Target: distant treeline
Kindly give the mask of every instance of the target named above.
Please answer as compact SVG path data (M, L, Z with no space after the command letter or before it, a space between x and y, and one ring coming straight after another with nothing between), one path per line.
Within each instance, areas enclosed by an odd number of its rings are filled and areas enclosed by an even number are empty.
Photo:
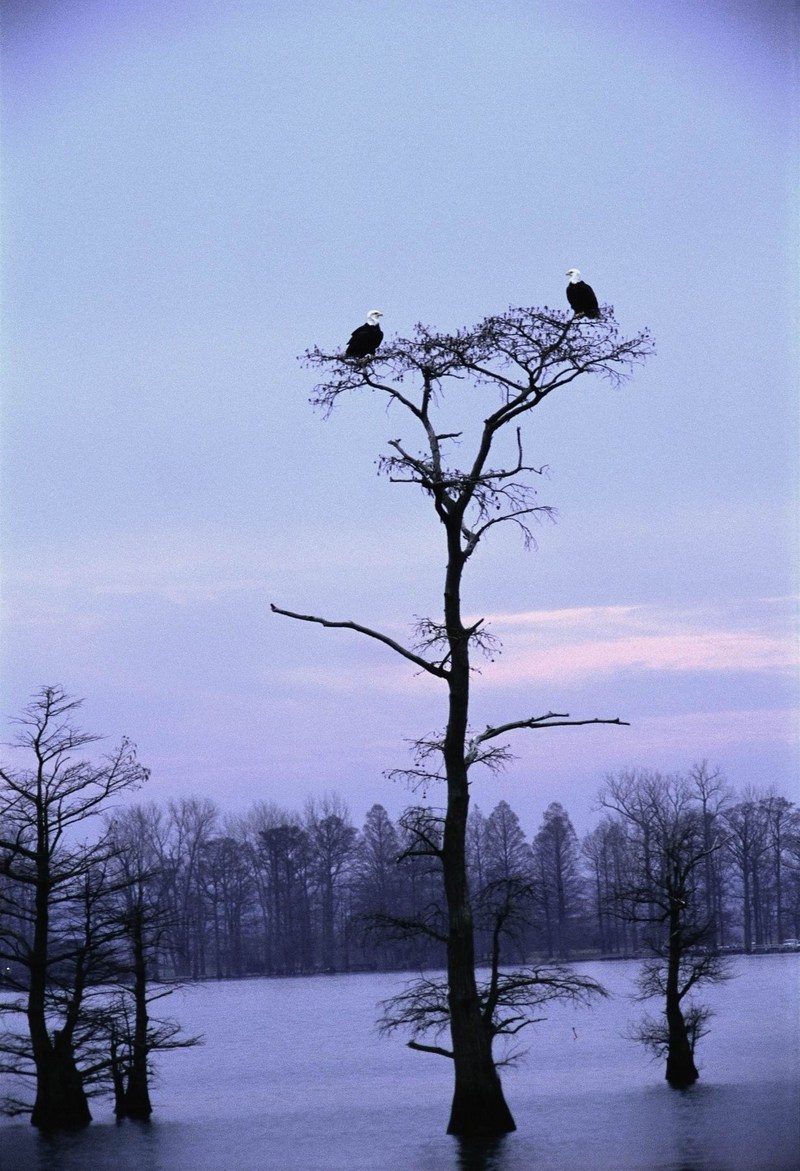
M307 801L301 813L258 800L244 816L225 815L211 799L195 798L140 804L114 816L114 831L137 844L161 923L155 978L214 978L440 966L446 924L440 865L419 844L441 840L441 810L412 805L394 822L380 804L373 805L358 829L341 797ZM514 939L506 957L513 963L535 957L566 960L589 956L628 957L639 953L641 926L617 913L642 837L630 820L609 809L581 841L566 810L559 802L549 805L530 840L510 804L501 800L487 816L475 805L470 814L468 847L479 956L491 947L489 918L482 930L481 893L500 880L520 880ZM713 947L750 951L800 938L800 812L795 804L769 790L735 793L702 764L691 771L696 812L711 847L695 893L714 925Z

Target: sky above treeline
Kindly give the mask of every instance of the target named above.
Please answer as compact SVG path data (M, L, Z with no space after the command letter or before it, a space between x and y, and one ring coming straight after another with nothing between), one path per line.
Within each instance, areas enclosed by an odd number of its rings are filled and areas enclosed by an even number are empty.
M358 819L377 800L394 814L417 797L382 775L408 763L407 742L443 725L445 690L373 642L272 616L268 603L377 627L403 641L416 615L440 615L444 536L426 500L376 475L375 461L399 425L374 398L354 395L326 420L307 403L315 375L296 360L310 345L336 351L372 306L382 309L385 332L407 336L417 321L449 331L516 304L565 307L566 268L578 266L629 336L649 327L658 353L621 388L590 377L551 397L524 422L529 456L549 468L539 498L559 511L528 553L512 534L488 537L465 579L466 612L487 617L504 650L474 681L475 727L555 711L628 719L632 725L517 734L507 772L475 782L473 798L484 811L506 798L532 832L548 802L560 800L584 829L604 774L638 766L681 772L705 758L731 780L797 795L797 232L798 16L791 0L575 0L245 3L10 0L3 8L3 706L10 718L43 683L85 698L85 727L134 741L153 776L143 798L207 795L233 811L262 799L297 808L306 797L337 790ZM463 390L451 408L482 419L479 391Z

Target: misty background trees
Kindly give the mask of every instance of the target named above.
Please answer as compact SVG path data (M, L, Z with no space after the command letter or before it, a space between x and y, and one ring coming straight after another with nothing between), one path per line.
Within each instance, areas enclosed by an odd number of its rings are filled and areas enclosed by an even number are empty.
M441 947L432 935L394 932L389 920L428 921L435 932L443 911L441 877L431 859L409 851L414 836L409 829L416 805L395 820L377 803L358 821L342 800L333 795L293 809L258 800L244 814L233 814L206 798L188 797L163 802L143 801L113 815L117 832L132 835L147 875L147 901L157 912L148 945L152 980L237 978L256 975L285 976L327 971L406 970L441 966ZM524 825L506 800L486 812L474 805L469 817L468 856L470 880L477 897L501 880L519 880L520 921L508 946L514 960L555 961L642 956L647 952L644 924L622 913L637 844L623 819L599 808L596 825L579 838L563 806L545 808L538 824ZM701 864L703 907L712 907L713 947L745 952L777 947L800 936L800 812L797 805L762 786L738 794L723 784L724 805L706 816L724 840L710 867ZM27 898L5 870L0 876L0 937L5 977L25 978L19 952ZM475 919L478 960L489 961L492 927L480 909Z
M413 836L407 829L414 806L394 820L380 804L372 805L359 825L345 803L333 796L317 802L313 816L306 805L294 810L258 801L243 815L233 815L206 799L188 798L137 806L137 819L148 842L159 841L161 853L153 874L170 913L156 949L160 977L233 978L251 975L294 975L328 970L407 969L441 965L441 948L425 934L394 939L389 924L381 931L381 918L436 921L442 910L441 878L431 860L408 851ZM552 805L535 826L525 826L504 800L485 814L478 805L471 809L467 858L474 890L483 890L498 878L525 878L526 921L514 945L520 958L576 960L597 956L628 957L645 953L644 926L619 914L636 846L623 820L600 809L596 826L579 839L565 809L559 808L555 833ZM713 927L718 947L740 951L763 950L800 937L800 814L796 805L766 788L749 788L746 798L726 787L726 803L710 820L723 836L723 845L703 881L702 896L714 909ZM779 829L771 831L772 848L750 851L743 871L739 833L743 817L769 835L776 804L780 807ZM314 832L321 809L339 808L340 832L320 839ZM209 863L226 852L237 858L237 881L223 882L221 866L212 882ZM479 921L476 933L478 957L489 957L491 931ZM566 821L572 845L564 858L554 846ZM512 852L509 833L499 837L492 829L515 826Z

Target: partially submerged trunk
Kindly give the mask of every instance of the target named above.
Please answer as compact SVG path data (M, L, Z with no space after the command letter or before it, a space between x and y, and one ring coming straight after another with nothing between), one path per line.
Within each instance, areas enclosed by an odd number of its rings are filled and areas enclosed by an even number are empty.
M147 1007L147 975L141 911L137 909L133 923L132 935L134 966L134 996L135 1010L134 1031L129 1074L122 1105L122 1116L141 1121L147 1121L152 1113L152 1107L149 1096L148 1073L148 1029L149 1021Z
M124 1063L120 1053L121 1045L114 1021L112 1020L111 1025L110 1048L110 1065L114 1096L114 1113L118 1120L125 1118L125 1106L124 1102L125 1096Z
M668 1029L668 1047L665 1077L671 1087L682 1090L694 1084L699 1076L693 1057L693 1046L681 1008L680 975L680 962L683 951L681 912L684 902L683 897L673 896L671 900L669 924L670 928L665 1007Z
M699 1076L693 1057L693 1048L679 1003L673 1001L668 997L666 1014L669 1034L665 1077L671 1087L678 1089L684 1089L694 1084Z
M516 1126L504 1096L501 1082L491 1052L491 1040L484 1026L476 993L474 998L461 994L451 974L450 987L451 1030L454 1051L455 1084L447 1133L467 1138L496 1136L514 1131Z
M49 1036L46 1015L46 994L48 974L48 944L52 885L49 853L47 849L44 827L39 826L40 846L37 857L36 916L30 968L30 983L28 993L27 1014L33 1059L36 1071L36 1093L30 1124L44 1131L81 1129L92 1121L81 1075L75 1062L72 1038L77 1005L74 999L69 1014L73 1023Z
M455 1078L454 1093L447 1133L465 1137L500 1135L517 1129L505 1099L492 1054L492 1037L484 1021L475 979L473 923L466 878L464 836L460 831L460 820L466 821L467 800L465 783L463 801L449 803L455 808L458 825L454 827L448 817L444 858L444 873L450 922L447 948L448 966L448 995ZM447 829L452 839L447 841Z
M449 685L449 713L444 748L448 795L442 857L449 926L447 949L450 1023L456 1083L447 1133L467 1137L497 1136L516 1129L492 1055L492 1038L482 1016L475 975L473 919L467 878L466 837L469 801L469 788L465 751L469 696L469 667L468 636L460 617L460 574L464 559L459 546L459 531L452 525L449 562L445 592L445 615L451 658Z
M456 1069L455 1087L447 1133L465 1138L497 1136L516 1130L515 1123L505 1100L499 1076L491 1058L486 1062L477 1058L468 1062L462 1061L462 1070Z
M56 1031L51 1044L36 1053L37 1082L36 1097L30 1123L44 1131L82 1129L92 1121L81 1075L75 1063L73 1049L65 1033Z

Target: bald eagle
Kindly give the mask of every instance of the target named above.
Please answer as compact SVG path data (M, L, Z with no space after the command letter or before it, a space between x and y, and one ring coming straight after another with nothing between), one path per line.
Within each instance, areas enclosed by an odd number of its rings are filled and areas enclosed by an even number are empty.
M366 323L353 330L344 355L349 358L362 358L373 355L383 340L383 333L378 323L378 318L384 315L381 311L375 309L368 311Z
M597 298L591 286L580 279L580 270L571 267L566 274L571 278L566 290L568 301L573 310L576 317L600 318L600 313Z

